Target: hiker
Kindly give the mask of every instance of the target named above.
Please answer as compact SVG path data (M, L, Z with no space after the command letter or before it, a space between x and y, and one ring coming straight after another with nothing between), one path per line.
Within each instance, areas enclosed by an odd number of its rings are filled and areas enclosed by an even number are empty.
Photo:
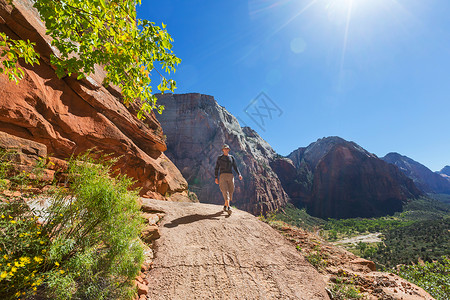
M229 154L230 148L227 144L224 144L222 148L223 155L220 155L217 160L215 168L215 183L218 184L223 195L225 203L224 204L223 210L229 214L231 214L231 210L230 203L232 200L234 189L234 177L232 169L238 174L240 180L242 180L242 177L237 167L235 159L232 155Z

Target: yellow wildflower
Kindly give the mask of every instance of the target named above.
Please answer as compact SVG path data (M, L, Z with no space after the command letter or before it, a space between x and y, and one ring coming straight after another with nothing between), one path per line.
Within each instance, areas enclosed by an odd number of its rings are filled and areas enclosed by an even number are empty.
M31 259L28 257L20 257L19 260L23 263L27 264L31 262Z
M17 221L11 220L10 223L15 224L16 222Z
M39 230L36 234L38 235L42 233L40 232Z
M6 217L2 214L1 218L5 218Z
M60 273L63 274L64 274L65 271L64 270L60 270Z
M6 261L8 259L8 255L5 254L3 257Z
M7 277L8 273L5 271L3 271L0 276L0 278L4 278Z
M43 259L42 257L34 257L34 261L38 262L36 263L40 263L44 260Z
M12 274L13 273L17 271L17 268L16 267L12 267L11 270Z
M59 267L61 265L57 262L55 262L55 265Z

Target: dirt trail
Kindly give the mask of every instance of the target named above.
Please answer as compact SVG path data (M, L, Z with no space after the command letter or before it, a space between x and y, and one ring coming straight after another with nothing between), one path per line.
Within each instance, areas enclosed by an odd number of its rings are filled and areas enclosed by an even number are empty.
M155 258L147 279L149 283L149 298L153 300L168 299L172 300L181 299L303 299L307 300L320 299L329 299L325 289L325 284L319 274L292 245L276 231L250 214L235 209L230 217L223 212L221 206L195 203L182 203L143 199L144 207L167 213L160 224L161 238L155 241Z
M371 243L375 243L382 242L381 235L383 234L379 233L371 233L369 234L361 235L342 239L335 242L333 242L333 244L338 245L351 244L355 245L359 243L360 242Z

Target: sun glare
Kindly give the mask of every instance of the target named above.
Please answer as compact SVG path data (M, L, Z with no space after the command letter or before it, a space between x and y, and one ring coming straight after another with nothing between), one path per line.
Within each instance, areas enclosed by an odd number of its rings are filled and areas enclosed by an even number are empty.
M396 0L249 0L249 16L252 18L265 17L275 10L286 8L291 9L284 16L277 25L276 21L272 31L265 35L265 41L269 38L277 34L287 27L299 22L296 22L300 19L307 19L313 16L318 20L330 24L321 24L317 27L322 29L326 28L341 35L342 40L340 64L341 71L345 68L345 58L349 45L361 38L363 40L367 40L370 34L386 16L387 13L390 16L394 15L399 23L401 16L397 14L402 5ZM302 36L296 35L290 42L290 48L293 54L299 54L304 53L307 48L307 42ZM263 42L254 46L249 53L251 53L260 46Z

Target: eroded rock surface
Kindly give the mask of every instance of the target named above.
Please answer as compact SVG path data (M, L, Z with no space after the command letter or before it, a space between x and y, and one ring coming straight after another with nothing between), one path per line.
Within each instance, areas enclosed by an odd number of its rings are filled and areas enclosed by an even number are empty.
M329 299L325 289L325 285L319 274L292 245L276 231L250 214L239 210L234 210L231 216L223 212L220 205L193 203L180 203L143 199L144 208L167 212L160 224L161 238L154 241L155 257L147 277L149 288L148 295L150 299L300 299L308 300Z
M232 204L241 209L258 215L282 207L289 200L277 176L270 167L270 163L277 155L268 143L261 138L256 132L248 127L240 127L238 120L224 108L218 104L212 96L192 93L194 94L167 94L158 96L158 101L166 107L163 114L156 116L162 125L167 136L167 155L180 170L189 183L190 189L196 193L200 201L206 203L223 204L223 198L218 186L214 182L214 170L217 157L222 154L221 148L224 143L230 144L231 154L236 158L237 164L244 179L240 181L235 177L235 192Z
M145 121L137 120L135 107L126 108L122 103L120 92L117 88L111 87L105 88L102 84L104 73L101 68L97 68L96 73L82 80L69 77L59 79L49 62L50 54L55 51L50 46L50 37L45 35L45 28L30 0L14 1L15 7L11 6L6 0L0 0L0 30L12 38L29 40L36 43L36 49L41 56L40 65L30 66L20 61L20 66L25 72L24 79L17 84L10 82L6 76L0 74L0 131L45 145L50 156L65 159L94 147L121 159L115 167L137 180L136 186L142 188L141 194L150 197L162 199L166 196L178 194L186 201L190 201L187 195L187 184L179 171L163 153L166 149L161 126L153 114L147 115Z
M329 243L325 241L319 236L314 233L306 231L303 229L287 225L276 228L299 249L303 256L316 258L314 261L329 290L333 290L335 284L340 285L344 284L355 288L364 299L375 300L379 299L394 300L435 300L432 296L423 289L392 273L382 272L377 271L374 262L361 258L342 248Z

